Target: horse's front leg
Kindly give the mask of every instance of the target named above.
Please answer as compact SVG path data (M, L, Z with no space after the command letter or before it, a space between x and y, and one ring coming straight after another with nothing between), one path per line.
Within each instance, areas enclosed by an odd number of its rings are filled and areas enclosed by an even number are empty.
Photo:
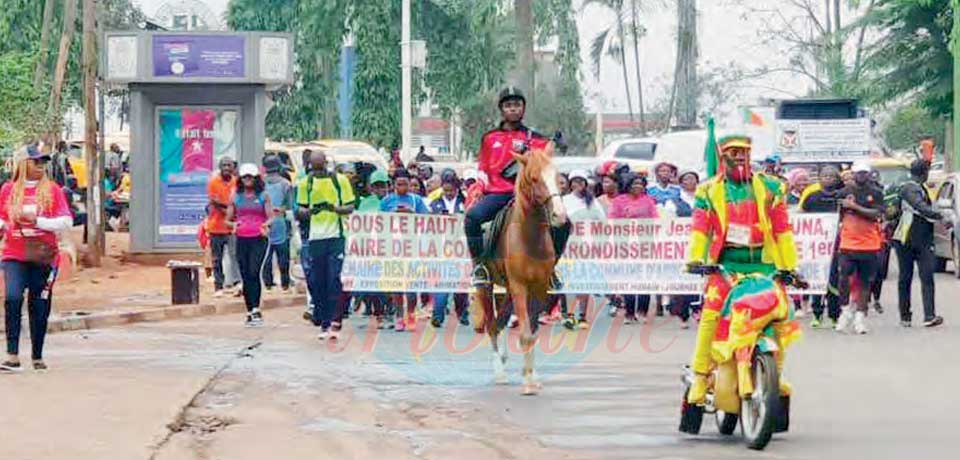
M511 291L511 296L513 300L514 313L517 317L520 329L520 348L524 355L524 365L522 373L523 380L522 395L535 395L540 391L540 386L536 381L534 377L534 351L536 338L532 330L531 318L534 313L532 310L533 304L530 294L526 287L521 285Z
M485 327L489 338L492 351L491 359L494 375L495 384L502 385L509 383L505 370L505 351L500 351L498 338L500 330L495 314L494 297L491 289L485 289L481 288L476 291L475 296L477 303L483 314L483 327Z

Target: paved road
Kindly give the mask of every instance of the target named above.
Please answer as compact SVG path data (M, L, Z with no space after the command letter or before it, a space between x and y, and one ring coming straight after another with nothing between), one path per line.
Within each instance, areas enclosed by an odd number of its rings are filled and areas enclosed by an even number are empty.
M1 459L261 459L265 458L448 459L643 459L854 459L944 458L952 454L958 401L951 392L960 376L951 354L960 348L960 311L953 300L960 296L960 283L944 274L938 278L939 304L948 324L938 330L902 329L896 323L892 282L885 293L888 313L871 317L872 332L866 336L843 336L824 330L807 330L805 339L790 352L787 372L795 387L791 432L777 437L764 453L748 452L736 438L721 439L709 423L700 437L678 435L679 368L689 358L694 332L662 318L650 326L617 326L603 314L588 335L552 336L560 351L541 352L537 364L546 386L539 397L519 396L519 355L510 356L511 386L492 386L487 345L470 348L470 331L449 329L440 334L370 333L359 318L352 323L355 336L339 350L316 341L296 309L270 311L263 329L244 329L237 315L51 335L48 359L54 370L46 374L0 375L0 426L5 427L0 450Z

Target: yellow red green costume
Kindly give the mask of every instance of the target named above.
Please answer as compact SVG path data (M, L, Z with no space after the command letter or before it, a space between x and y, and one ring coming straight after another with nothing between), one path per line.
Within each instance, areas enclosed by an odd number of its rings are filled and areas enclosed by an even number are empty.
M764 326L775 320L774 332L781 351L777 357L778 364L783 365L783 349L799 337L800 329L794 319L785 290L768 276L779 270L795 271L797 264L796 247L787 212L785 184L777 178L757 173L745 175L742 179L726 174L721 161L720 172L698 188L693 216L692 239L689 249L689 262L701 264L721 264L727 274L713 274L707 279L702 314L691 368L700 376L707 375L715 364L730 360L737 349L749 344ZM750 139L744 136L729 136L719 141L720 152L731 147L750 148ZM690 402L699 402L700 396L691 391ZM742 362L738 355L738 365L751 365Z

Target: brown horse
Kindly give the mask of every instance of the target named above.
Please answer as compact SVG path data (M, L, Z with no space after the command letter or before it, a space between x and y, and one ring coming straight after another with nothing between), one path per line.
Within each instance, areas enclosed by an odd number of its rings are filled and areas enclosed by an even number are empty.
M551 224L563 224L566 220L566 214L561 201L556 180L557 172L551 161L553 154L553 143L544 150L532 150L526 155L514 155L521 167L516 185L515 202L508 215L506 225L497 242L496 258L488 263L488 268L495 283L506 288L520 327L520 345L525 357L523 372L523 395L535 395L541 387L534 374L534 350L536 339L537 315L546 305L550 279L556 263L556 254L551 233ZM505 366L507 348L501 350L498 340L499 332L504 328L509 313L508 302L497 301L499 307L495 313L492 289L478 289L475 299L483 311L483 323L489 336L493 350L493 363L496 383L506 384Z

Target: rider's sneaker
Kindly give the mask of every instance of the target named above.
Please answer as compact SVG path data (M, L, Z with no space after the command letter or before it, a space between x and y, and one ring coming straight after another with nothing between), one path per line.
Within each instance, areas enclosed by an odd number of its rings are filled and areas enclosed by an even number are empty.
M853 319L853 315L849 307L843 308L840 316L835 327L836 331L841 333L846 332L850 324Z
M554 271L551 276L550 283L550 290L556 291L562 289L564 284L558 273Z
M810 323L810 327L813 329L818 329L822 327L821 319L814 316Z
M854 321L853 319L855 333L860 335L869 333L866 325L866 317L865 313L861 311L857 311L854 315Z
M476 264L475 268L473 272L471 284L475 287L486 287L490 285L491 281L489 272L484 264Z

